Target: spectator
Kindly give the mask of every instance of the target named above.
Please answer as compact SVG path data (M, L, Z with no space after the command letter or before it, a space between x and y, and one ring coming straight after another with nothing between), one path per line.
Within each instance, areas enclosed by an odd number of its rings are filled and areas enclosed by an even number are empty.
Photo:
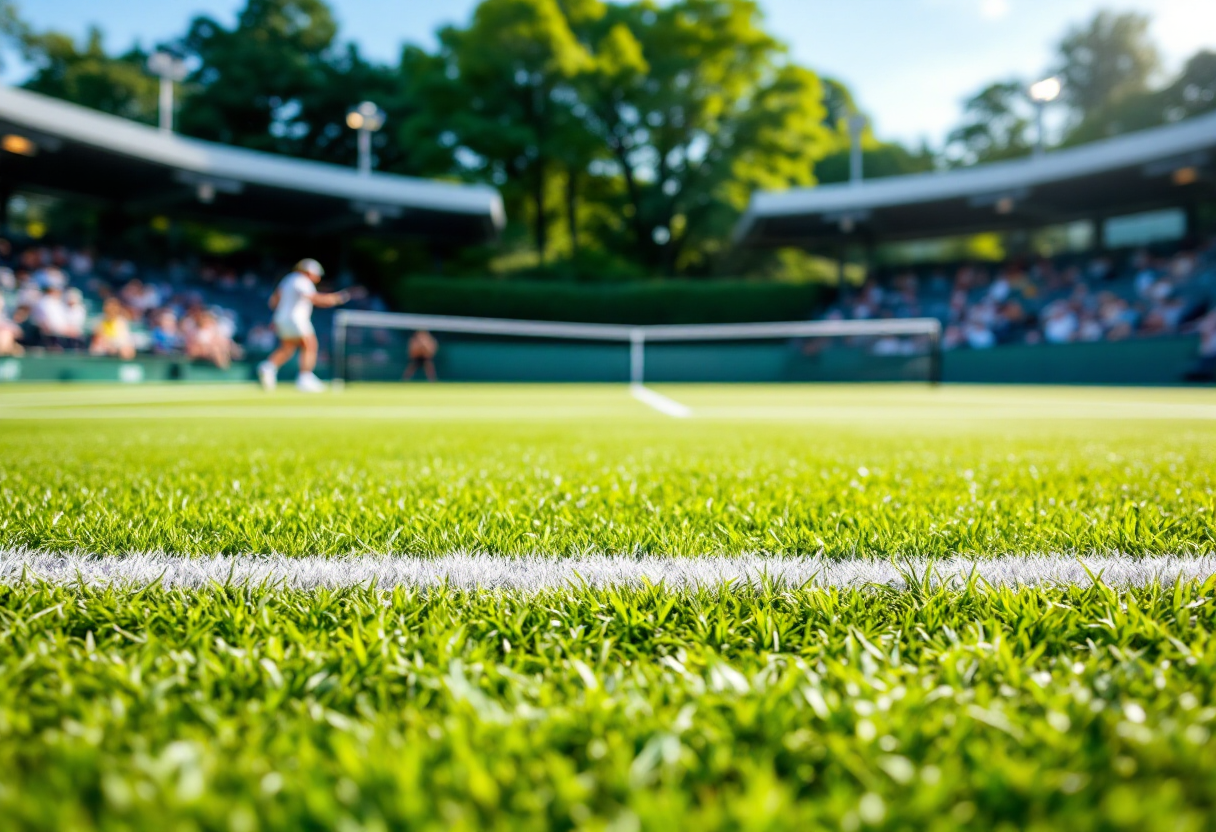
M968 321L964 332L966 344L973 349L988 349L996 346L996 339L994 333L981 319L974 317Z
M5 312L5 304L3 295L0 295L0 356L21 356L24 351L22 346L18 342L22 335L22 328L10 319Z
M139 279L132 279L124 285L120 293L123 304L134 314L141 317L159 306L161 301L158 293L154 286L146 285Z
M159 355L170 355L180 352L184 343L177 325L177 319L171 310L160 310L156 317L156 324L150 335L150 345L153 353Z
M185 339L185 351L188 358L210 362L223 370L230 366L233 346L231 340L223 333L214 314L207 310L197 309L192 314L191 318L194 324L190 329Z
M90 354L104 356L118 356L126 360L134 359L135 350L125 310L118 299L111 297L104 302L102 319L98 323L94 331L90 349Z
M93 271L93 258L91 253L88 249L73 252L68 259L68 270L72 277L77 280L81 280L91 275Z
M61 292L66 288L68 283L67 278L63 271L56 267L49 266L40 268L33 273L33 279L35 284L41 289L45 291L53 288Z
M1046 341L1056 344L1069 343L1075 339L1077 328L1077 317L1070 307L1061 301L1049 305L1043 325L1043 336Z
M62 350L69 345L69 314L60 289L53 285L49 285L44 293L34 305L30 314L30 320L36 328L41 346L57 350Z
M15 271L17 302L18 307L25 307L31 310L42 297L42 292L32 277L32 272L23 268Z
M87 318L87 309L84 304L83 293L78 289L73 287L68 289L65 294L65 326L63 336L65 349L82 349L85 345L85 337Z
M1083 342L1096 342L1102 340L1104 335L1103 329L1099 320L1093 315L1087 313L1081 317L1077 332L1077 340Z

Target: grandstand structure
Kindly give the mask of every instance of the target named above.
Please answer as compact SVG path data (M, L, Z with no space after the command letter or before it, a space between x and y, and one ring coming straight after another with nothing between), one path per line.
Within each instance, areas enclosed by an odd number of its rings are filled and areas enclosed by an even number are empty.
M505 226L504 201L494 188L364 171L193 139L21 89L0 86L0 230L9 228L8 205L13 194L43 195L99 209L112 232L157 216L260 232L308 246L283 261L308 254L324 256L338 282L350 279L347 258L351 239L370 236L421 240L435 253L493 241ZM0 381L31 380L155 381L160 380L248 380L252 371L242 357L254 359L266 353L267 298L284 264L236 268L177 263L156 267L126 260L123 252L82 250L57 240L28 239L0 254L0 325L20 328L21 352L0 357ZM83 332L68 340L48 336L39 320L38 299L49 282L78 294L86 321ZM84 356L89 336L98 326L104 297L122 298L135 357ZM180 329L210 315L225 347L217 351L237 359L200 360ZM152 344L163 316L170 316L168 347L161 349ZM319 313L323 360L328 351L329 312ZM374 295L356 307L384 308Z
M1099 228L1112 217L1162 208L1182 208L1188 216L1188 232L1196 233L1199 206L1216 198L1216 112L1177 123L1030 157L938 172L756 194L733 232L736 244L758 247L801 246L811 248L848 241L870 245L882 242L927 239L1001 230L1027 230L1081 220L1093 221ZM1093 235L1100 245L1104 234Z
M943 323L944 380L972 382L1174 384L1212 378L1216 305L1216 113L1040 155L958 169L755 195L732 233L736 246L759 248L799 247L842 259L848 250L863 250L869 272L865 286L842 286L837 300L824 314L835 319L933 317ZM1013 250L1004 262L938 262L875 268L875 249L883 244L938 241L986 232L1009 232ZM1086 232L1070 236L1072 251L1045 258L1024 244L1032 232L1052 228Z
M0 188L5 193L19 190L80 199L91 199L133 215L156 213L191 219L237 221L253 226L293 230L312 237L360 232L415 236L456 246L493 240L505 224L504 204L498 192L490 187L439 182L383 173L361 174L356 170L188 138L24 90L0 86L0 145L4 150L0 173Z
M451 381L753 382L830 381L943 381L1168 384L1210 376L1216 355L1196 356L1197 334L1216 328L1216 245L1203 242L1203 225L1216 203L1216 113L1157 128L1033 157L935 173L757 194L733 233L736 245L830 250L997 231L1026 231L1080 221L1092 221L1097 252L1083 259L958 266L952 277L943 265L869 281L856 292L846 288L819 321L791 321L734 327L637 327L394 315L376 297L360 308L318 315L322 370L340 381L390 381L402 378L412 332L424 327L441 335L438 376ZM367 172L191 139L19 89L0 88L0 207L15 190L92 202L131 219L155 215L264 228L345 251L350 237L371 234L418 238L440 250L492 241L506 224L502 199L493 188ZM132 316L140 367L40 352L27 290L8 291L7 307L23 313L29 356L5 360L0 379L214 378L181 352L144 360L160 307L178 316L208 306L235 342L237 357L265 354L267 274L230 275L214 285L127 265L123 279L154 284L160 303ZM1105 258L1103 230L1122 217L1173 208L1180 239L1165 256ZM249 365L236 364L222 377L248 379ZM84 302L94 316L102 298L86 293ZM87 291L96 274L71 275Z

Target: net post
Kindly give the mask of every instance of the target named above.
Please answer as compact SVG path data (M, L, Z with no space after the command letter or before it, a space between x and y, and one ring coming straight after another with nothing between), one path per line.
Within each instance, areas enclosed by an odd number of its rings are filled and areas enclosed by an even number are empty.
M941 386L943 374L943 357L942 332L940 324L930 332L929 342L930 346L930 365L929 382L932 387Z
M346 324L344 314L341 310L334 315L333 346L333 358L332 389L341 391L345 385Z
M630 332L630 384L636 386L644 385L645 355L645 331L635 327Z

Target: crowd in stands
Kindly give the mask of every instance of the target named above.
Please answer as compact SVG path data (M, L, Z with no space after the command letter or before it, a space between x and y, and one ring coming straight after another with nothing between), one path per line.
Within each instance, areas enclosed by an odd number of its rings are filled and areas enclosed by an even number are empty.
M936 318L942 321L944 349L988 349L998 345L1110 341L1195 332L1201 339L1200 358L1209 373L1216 373L1216 240L1163 255L1145 251L1120 255L1070 255L991 265L964 264L951 268L908 269L874 277L842 298L825 313L828 319ZM139 268L130 260L96 257L90 250L32 244L20 250L0 238L0 356L17 355L30 348L54 352L74 350L129 359L138 354L179 356L224 367L243 356L264 356L276 347L266 301L285 268L275 273L238 272L230 268L176 263L162 269ZM908 339L882 338L870 345L875 354L912 353L922 348ZM366 308L385 309L374 295L357 305ZM318 326L324 352L325 328Z
M1201 246L1158 256L1146 250L1120 257L1105 255L1077 255L1009 262L997 265L961 265L951 269L903 270L869 282L845 296L826 313L829 319L864 319L934 317L942 321L944 349L986 349L999 345L1109 341L1190 332L1205 333L1216 326L1216 240ZM877 352L896 352L904 347L898 339L885 339L874 345Z
M131 359L137 354L183 357L225 368L242 357L267 355L276 345L267 302L278 279L289 270L265 274L222 267L174 263L163 269L139 268L131 260L97 257L88 249L35 245L18 250L8 241L0 238L0 355L19 355L30 349L48 352L85 351L94 355ZM384 305L372 297L362 305L382 309Z

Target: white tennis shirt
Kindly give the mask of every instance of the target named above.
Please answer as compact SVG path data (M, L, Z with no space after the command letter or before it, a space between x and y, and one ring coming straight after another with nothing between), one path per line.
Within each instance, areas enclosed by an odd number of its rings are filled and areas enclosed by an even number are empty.
M275 320L294 323L309 322L313 308L312 298L316 293L316 287L308 277L300 272L293 272L282 279L278 287L279 299L274 315Z

